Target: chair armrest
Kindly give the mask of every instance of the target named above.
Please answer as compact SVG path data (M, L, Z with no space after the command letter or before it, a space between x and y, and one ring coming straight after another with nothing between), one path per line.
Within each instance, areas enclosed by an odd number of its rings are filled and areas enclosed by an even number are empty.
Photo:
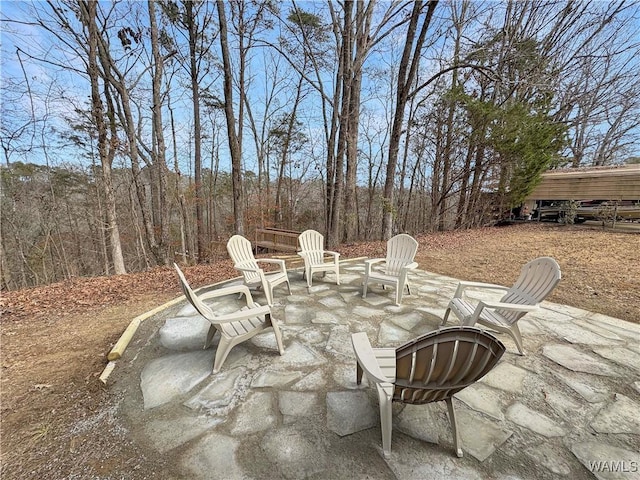
M227 314L217 315L213 318L208 318L209 321L214 324L219 324L230 323L235 321L244 320L255 317L271 314L271 310L269 306L260 306L254 303L254 307L248 309L242 310Z
M338 257L340 256L340 253L332 251L325 250L324 253L326 255L331 255L337 258Z
M213 290L202 294L198 295L201 300L229 295L234 294L244 294L247 300L247 305L250 307L254 305L253 301L252 296L249 289L246 285L236 285Z
M461 298L465 289L470 288L478 288L499 290L508 291L510 287L507 287L500 285L478 282L462 281L458 283L454 298Z
M280 271L286 271L285 262L284 260L280 259L257 259L255 260L259 263L264 263L275 264L279 266L280 267Z
M357 361L368 376L371 379L376 383L389 383L389 379L385 377L379 366L372 348L365 332L353 333L351 337L353 347Z
M510 311L514 311L529 312L537 310L539 307L536 305L527 305L517 304L498 302L492 302L480 301L474 310L473 314L470 318L470 323L468 324L465 323L466 326L473 326L477 322L485 308L506 310Z
M236 264L235 263L234 268L242 272L258 272L262 269L251 266L247 266L243 264Z
M385 262L386 258L375 258L373 259L366 259L365 262L365 273L370 273L374 265L380 263Z
M419 267L417 262L413 262L403 267L404 270L413 270Z
M502 309L500 310L516 311L529 312L534 311L539 309L538 305L528 305L508 303L499 302L481 301L480 304L485 306L483 308Z

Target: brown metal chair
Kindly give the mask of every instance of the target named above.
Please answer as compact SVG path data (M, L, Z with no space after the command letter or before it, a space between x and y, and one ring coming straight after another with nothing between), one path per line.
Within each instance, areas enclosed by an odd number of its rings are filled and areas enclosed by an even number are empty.
M389 455L391 450L392 424L392 402L400 402L408 404L423 404L440 401L446 401L452 430L454 446L458 457L463 457L452 399L453 395L477 381L495 367L505 351L504 345L492 335L478 328L461 326L446 328L425 334L396 348L372 348L366 334L362 332L352 334L352 342L357 361L357 384L361 383L363 372L367 373L367 378L376 385L379 399L383 449L384 455Z

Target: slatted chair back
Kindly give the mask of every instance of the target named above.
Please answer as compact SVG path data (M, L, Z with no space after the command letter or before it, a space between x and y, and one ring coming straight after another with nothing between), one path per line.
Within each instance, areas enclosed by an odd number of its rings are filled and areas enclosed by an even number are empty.
M546 298L557 285L561 279L561 272L560 267L556 260L550 257L539 257L523 266L519 277L515 283L502 298L499 302L506 303L524 305L536 305ZM521 318L527 312L495 309L510 324L512 324Z
M324 236L315 230L306 230L299 235L298 240L301 252L306 254L308 260L311 265L318 265L324 263Z
M210 321L216 317L212 309L208 306L201 300L198 297L193 291L189 285L183 273L179 267L174 263L175 268L179 277L181 287L184 294L189 303L195 308L198 313Z
M246 284L250 284L262 281L261 280L259 270L261 270L255 258L250 241L241 235L233 235L227 243L227 250L234 264L243 267L253 269L251 270L241 270Z
M495 367L505 351L504 345L493 336L476 327L451 327L429 333L401 346L396 349L396 379L394 387L393 401L411 404L424 404L448 399L461 390L477 381Z
M387 243L386 266L386 274L396 276L400 274L402 268L413 262L418 248L418 243L412 236L405 234L400 234L391 238Z

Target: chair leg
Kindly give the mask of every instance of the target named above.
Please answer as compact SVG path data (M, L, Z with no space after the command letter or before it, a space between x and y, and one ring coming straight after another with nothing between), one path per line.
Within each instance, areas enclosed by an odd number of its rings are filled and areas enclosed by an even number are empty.
M508 331L511 335L515 342L520 355L524 356L525 355L523 347L522 337L518 326L517 323L513 323L515 324L512 324Z
M391 453L392 427L392 405L391 396L386 393L383 386L378 385L378 391L381 426L383 453L385 457L389 457Z
M463 456L463 452L461 447L459 443L459 435L458 428L453 403L451 396L445 400L447 404L451 426L453 438L454 447L456 451L456 455L460 458L464 457Z
M209 328L203 349L207 349L211 344L214 337L217 331L215 327L215 325L211 324Z
M368 287L368 277L365 277L364 283L363 285L363 289L362 298L366 298L367 291Z
M283 355L285 351L284 348L283 344L282 335L278 325L277 324L271 317L269 321L273 329L278 347L280 355Z
M361 383L363 375L363 370L359 363L357 361L356 364L356 381L357 385L361 385Z
M441 325L442 326L446 325L448 319L449 313L450 315L451 309L449 308L447 308L444 316Z
M223 364L234 345L233 342L227 339L223 336L221 336L220 342L219 342L215 356L213 372L214 374L218 373Z
M286 283L288 290L288 294L290 295L292 294L290 286L290 283L288 279L287 278Z

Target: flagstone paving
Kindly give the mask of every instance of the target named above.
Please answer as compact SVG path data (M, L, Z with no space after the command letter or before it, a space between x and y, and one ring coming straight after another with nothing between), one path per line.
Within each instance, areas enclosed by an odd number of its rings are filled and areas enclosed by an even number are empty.
M402 306L394 305L394 289L370 288L366 300L360 297L364 264L345 261L341 266L341 285L335 285L333 276L317 277L309 293L299 271L290 271L292 296L277 287L272 315L280 323L286 352L280 357L272 331L268 331L234 348L218 374L211 374L216 345L202 350L209 324L184 303L144 321L113 375L113 389L123 392L120 413L134 441L173 459L180 478L224 479L301 478L326 479L340 478L509 479L640 479L640 325L567 306L544 302L543 307L520 320L526 356L519 356L509 336L498 336L508 348L499 365L478 383L460 392L455 401L464 458L455 457L445 404L394 407L392 451L389 457L382 455L377 396L365 379L360 387L355 383L355 361L350 342L351 333L365 331L374 346L395 346L438 327L458 280L419 270L411 276L412 294L404 296ZM216 311L233 311L242 301L233 295L210 304ZM256 292L255 301L264 302L263 293ZM474 291L473 298L482 298L482 292Z

